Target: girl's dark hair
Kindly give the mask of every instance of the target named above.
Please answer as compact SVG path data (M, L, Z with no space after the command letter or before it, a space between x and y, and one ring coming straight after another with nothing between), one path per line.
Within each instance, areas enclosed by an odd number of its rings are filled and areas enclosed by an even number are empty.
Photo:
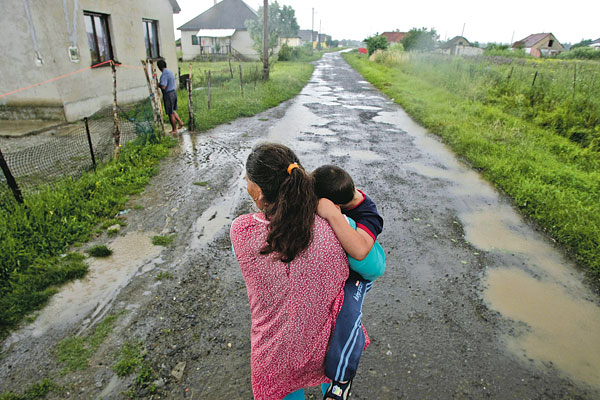
M315 184L315 191L318 198L326 198L338 205L342 205L351 201L354 197L355 185L350 175L343 169L337 166L331 165L323 165L315 170L312 174Z
M261 254L278 253L282 262L291 262L297 255L308 247L312 239L312 230L316 213L317 203L312 177L304 170L294 152L284 145L271 143L264 143L256 146L248 157L246 165L246 169L249 179L260 187L262 191L265 207L263 211L270 223L265 247L261 250ZM293 163L297 163L300 168L294 168L288 175L288 167Z

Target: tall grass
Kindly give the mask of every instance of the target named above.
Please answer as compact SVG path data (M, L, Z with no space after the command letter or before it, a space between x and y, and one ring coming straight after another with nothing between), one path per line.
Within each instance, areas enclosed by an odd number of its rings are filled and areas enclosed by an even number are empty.
M233 63L230 71L228 62L193 62L193 97L195 129L201 131L210 129L222 123L230 121L239 117L247 117L275 106L299 93L308 81L315 66L305 62L278 62L272 66L269 80L263 83L261 79L262 75L262 64L254 62ZM188 91L181 88L178 92L178 113L186 125L188 124ZM210 111L208 107L208 70L211 70ZM189 63L180 63L181 73L189 73ZM240 85L240 76L239 69L242 65L242 85Z
M536 65L547 77L532 88L534 66L529 63L497 64L488 59L472 61L459 59L422 57L390 66L369 61L366 57L354 53L344 55L345 59L369 81L404 107L406 111L431 131L439 135L459 154L467 159L489 179L511 196L518 207L537 222L559 242L573 250L579 260L600 278L600 156L597 146L597 130L584 130L597 115L576 113L582 103L597 108L599 95L585 85L594 88L592 65L583 65L577 87L572 90L573 65L546 61ZM539 102L554 113L562 112L567 120L563 130L544 122L543 108L535 106ZM577 130L586 133L582 140L574 140L568 133Z
M144 145L139 141L130 142L122 150L119 158L99 168L96 173L86 173L80 179L74 180L70 178L41 189L37 193L25 195L24 204L5 202L0 205L0 301L0 337L2 337L28 313L42 306L56 290L56 286L85 274L87 268L80 255L61 256L71 244L88 240L95 226L103 220L116 214L125 203L128 195L141 192L151 177L157 173L157 163L168 154L173 139L165 138Z

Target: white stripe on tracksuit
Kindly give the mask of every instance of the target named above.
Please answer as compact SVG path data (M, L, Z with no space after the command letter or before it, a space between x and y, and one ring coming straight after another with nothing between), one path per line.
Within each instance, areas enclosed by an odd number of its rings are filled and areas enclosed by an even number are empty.
M335 380L340 381L344 375L345 372L348 365L348 361L351 353L356 343L359 334L362 327L361 321L362 313L360 313L356 320L352 330L346 343L344 346L340 355L340 360L338 366L336 370Z

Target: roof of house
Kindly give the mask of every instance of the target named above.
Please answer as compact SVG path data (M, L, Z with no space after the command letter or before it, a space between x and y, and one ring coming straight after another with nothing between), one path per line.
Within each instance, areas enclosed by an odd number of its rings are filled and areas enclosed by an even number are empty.
M318 32L311 30L298 30L298 37L300 37L302 41L309 42L311 41L311 32L312 34L312 38L316 39L316 33Z
M545 39L550 35L554 36L551 34L553 33L537 33L539 34L534 34L530 35L527 37L512 44L512 48L520 47L529 48L533 47L535 45L541 41Z
M399 42L404 38L407 33L408 32L383 32L381 35L385 36L388 42L393 43Z
M591 44L596 44L600 43L600 38L598 39L597 39L590 43Z
M447 41L441 45L440 44L440 48L450 48L455 46L458 45L461 40L465 42L467 46L472 47L471 43L464 37L462 36L455 36L455 37Z
M169 0L173 10L173 13L178 13L182 10L181 9L176 0Z
M246 29L245 21L251 19L256 20L258 17L256 12L242 0L223 0L201 14L179 27L178 30L190 30L197 31L201 29Z

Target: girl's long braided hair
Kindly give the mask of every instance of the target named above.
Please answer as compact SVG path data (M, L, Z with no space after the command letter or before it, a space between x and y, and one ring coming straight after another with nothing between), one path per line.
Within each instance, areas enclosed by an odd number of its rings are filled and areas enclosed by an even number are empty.
M317 200L314 190L313 178L303 168L294 152L284 145L271 143L264 143L256 146L248 157L246 167L248 178L259 186L262 191L265 205L263 211L269 222L266 244L261 251L261 254L277 253L282 262L290 262L300 253L308 247L312 239L312 232L317 206ZM299 167L292 169L288 174L288 168L292 163L297 163Z

